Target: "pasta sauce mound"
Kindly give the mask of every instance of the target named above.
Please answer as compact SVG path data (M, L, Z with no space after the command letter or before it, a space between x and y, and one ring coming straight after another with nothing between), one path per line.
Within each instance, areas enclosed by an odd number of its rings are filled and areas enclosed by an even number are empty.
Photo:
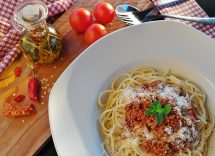
M181 151L186 152L187 149L191 150L195 148L199 142L199 132L197 128L198 119L197 118L197 114L194 109L190 101L191 101L189 95L180 88L176 86L158 82L154 82L147 85L141 85L138 89L130 88L126 88L123 92L123 97L130 103L125 108L125 121L124 128L128 130L121 134L122 139L126 139L129 137L135 138L139 138L138 142L141 149L147 153L158 156L171 156ZM165 105L169 105L169 111L168 115L160 115L158 111L165 110ZM152 108L152 103L157 103L156 107L163 108L157 111L157 117L155 112ZM147 116L146 114L147 109L149 114Z

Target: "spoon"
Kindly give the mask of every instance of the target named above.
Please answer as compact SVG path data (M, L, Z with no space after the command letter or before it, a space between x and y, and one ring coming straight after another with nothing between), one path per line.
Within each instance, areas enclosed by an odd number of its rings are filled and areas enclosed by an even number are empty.
M122 4L124 5L120 5L115 8L117 9L115 9L117 14L122 14L133 11L140 11L139 9L131 5L127 4ZM156 8L158 8L168 6L178 4L180 2L184 2L180 0L167 0L164 2L160 2L155 5L152 5L154 6L148 8L148 9L142 11L145 11L149 9L152 10Z

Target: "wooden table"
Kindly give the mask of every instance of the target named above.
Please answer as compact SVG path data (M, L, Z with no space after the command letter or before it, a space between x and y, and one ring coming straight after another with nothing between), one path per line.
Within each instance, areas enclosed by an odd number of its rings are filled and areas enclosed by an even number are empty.
M21 56L12 63L9 68L0 75L0 80L5 77L12 74L14 69L17 65L21 66L23 70L22 76L18 78L13 81L13 77L11 78L11 82L5 83L5 81L0 81L0 148L0 155L23 156L33 155L39 149L40 149L51 135L49 126L48 111L48 98L49 92L48 88L50 88L65 69L87 46L83 39L83 34L78 34L72 30L69 24L68 20L70 13L74 8L81 7L85 8L92 11L95 6L100 0L77 0L77 2L57 20L54 24L55 28L64 36L64 52L62 58L56 61L55 63L47 65L36 65L34 71L36 72L39 79L42 80L46 79L49 85L51 86L46 89L41 83L41 89L40 96L41 100L40 104L36 105L37 114L32 116L16 118L9 118L4 116L2 112L2 108L5 100L10 95L18 90L18 92L25 93L27 94L26 85L28 72L28 67L24 58ZM133 0L108 0L107 2L111 3L114 7L120 4L124 3L131 4L140 8L144 8L149 6L150 2L149 0L141 0L137 1ZM113 22L106 26L109 33L125 26L125 24L120 21L116 18ZM17 85L13 84L17 83Z

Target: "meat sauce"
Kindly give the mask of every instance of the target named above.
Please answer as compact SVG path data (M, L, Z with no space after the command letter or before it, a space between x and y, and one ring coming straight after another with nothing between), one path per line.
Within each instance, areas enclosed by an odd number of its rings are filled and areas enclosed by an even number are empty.
M139 144L142 150L153 155L158 156L172 156L180 151L184 151L186 149L190 149L194 148L193 145L198 139L199 133L196 127L197 119L196 113L191 103L188 98L183 95L182 89L176 86L172 86L159 82L148 84L140 87L142 88L138 90L133 90L133 98L130 102L130 104L125 107L125 125L134 136L140 137L140 141ZM171 111L165 118L163 124L157 124L153 115L147 116L144 113L154 101L159 101L163 106L168 103L171 107ZM151 137L147 137L150 135Z

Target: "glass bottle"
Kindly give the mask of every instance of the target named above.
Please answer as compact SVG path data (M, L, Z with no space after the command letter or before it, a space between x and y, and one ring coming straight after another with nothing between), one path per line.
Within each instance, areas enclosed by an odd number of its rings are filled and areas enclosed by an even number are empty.
M22 35L20 41L20 46L24 56L26 58L34 63L41 64L47 63L51 63L57 59L60 55L62 51L62 36L56 30L54 27L46 23L46 19L48 15L48 9L46 5L42 2L38 0L29 0L24 2L17 6L14 13L13 25L22 32Z

